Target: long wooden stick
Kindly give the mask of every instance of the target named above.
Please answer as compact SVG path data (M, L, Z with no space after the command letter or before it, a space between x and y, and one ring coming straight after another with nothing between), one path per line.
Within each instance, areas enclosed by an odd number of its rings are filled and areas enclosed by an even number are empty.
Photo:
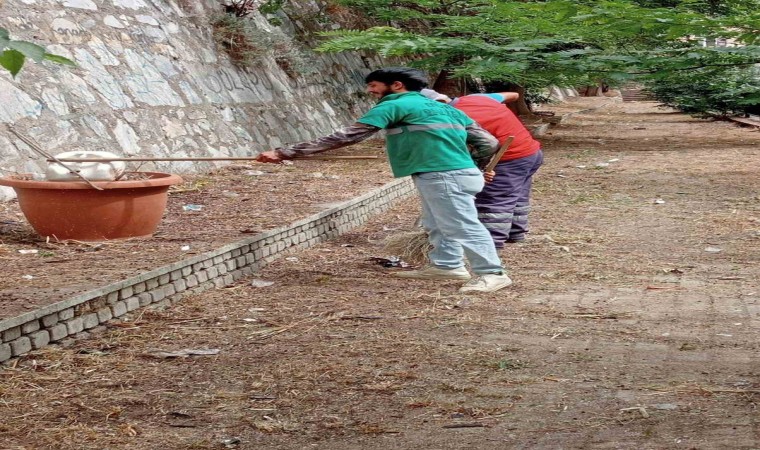
M137 162L144 161L255 161L257 157L125 157L121 158L70 158L48 159L49 162L95 162L132 161ZM293 158L300 160L353 160L378 159L378 156L372 155L353 155L349 156L306 156Z
M512 142L514 140L514 136L509 136L501 147L492 157L488 164L484 170L484 172L488 172L492 171L499 162L501 158L507 150L509 146Z

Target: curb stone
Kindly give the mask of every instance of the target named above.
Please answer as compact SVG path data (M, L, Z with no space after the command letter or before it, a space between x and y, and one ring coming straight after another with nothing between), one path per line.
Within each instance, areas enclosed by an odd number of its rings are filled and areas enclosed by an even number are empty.
M732 122L740 124L742 126L747 126L756 128L760 128L760 121L752 119L747 118L733 117L728 117L728 120L732 121Z
M0 363L51 343L68 339L140 308L153 307L166 307L180 300L184 296L226 286L257 271L281 256L305 249L345 233L364 224L371 217L387 210L399 202L416 194L409 176L391 182L377 189L295 222L221 247L81 294L37 309L18 316L0 320Z

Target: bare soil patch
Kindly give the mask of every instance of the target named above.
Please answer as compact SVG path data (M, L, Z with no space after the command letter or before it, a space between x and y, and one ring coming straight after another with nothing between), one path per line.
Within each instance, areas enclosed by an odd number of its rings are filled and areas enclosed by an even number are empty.
M253 448L289 449L640 448L754 449L760 440L757 404L760 397L759 331L760 327L760 134L725 123L698 120L644 103L610 103L561 123L542 139L548 160L536 178L531 239L502 252L516 285L488 296L458 296L458 284L393 279L393 269L371 263L367 258L380 255L380 240L411 225L419 211L415 202L402 205L348 235L270 264L255 277L274 284L258 288L247 279L227 288L191 296L166 311L144 310L90 338L26 355L0 372L0 431L8 448L100 449ZM216 355L163 358L154 351L219 350Z

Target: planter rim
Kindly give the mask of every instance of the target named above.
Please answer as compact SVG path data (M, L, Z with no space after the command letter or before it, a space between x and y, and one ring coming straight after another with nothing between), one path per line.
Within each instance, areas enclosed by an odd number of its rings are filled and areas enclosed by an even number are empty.
M168 186L181 183L183 181L181 177L174 174L159 172L129 172L149 175L150 179L138 180L110 181L93 181L92 184L103 189L115 189ZM54 189L61 190L82 189L93 190L95 189L84 181L50 181L24 180L0 177L0 185L14 188L37 189Z

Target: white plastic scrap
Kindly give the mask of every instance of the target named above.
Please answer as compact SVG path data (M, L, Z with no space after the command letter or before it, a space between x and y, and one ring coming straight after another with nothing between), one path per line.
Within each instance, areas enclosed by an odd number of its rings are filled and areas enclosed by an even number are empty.
M184 358L191 356L209 356L216 355L221 351L218 349L183 349L176 351L167 351L155 350L147 352L147 356L151 356L157 358L175 358L179 357Z
M266 287L270 286L274 284L274 282L259 279L255 279L251 281L251 286L254 287L260 288L261 287Z
M663 404L658 404L652 405L654 409L661 410L674 410L678 409L678 405L674 404L666 403L661 403Z

